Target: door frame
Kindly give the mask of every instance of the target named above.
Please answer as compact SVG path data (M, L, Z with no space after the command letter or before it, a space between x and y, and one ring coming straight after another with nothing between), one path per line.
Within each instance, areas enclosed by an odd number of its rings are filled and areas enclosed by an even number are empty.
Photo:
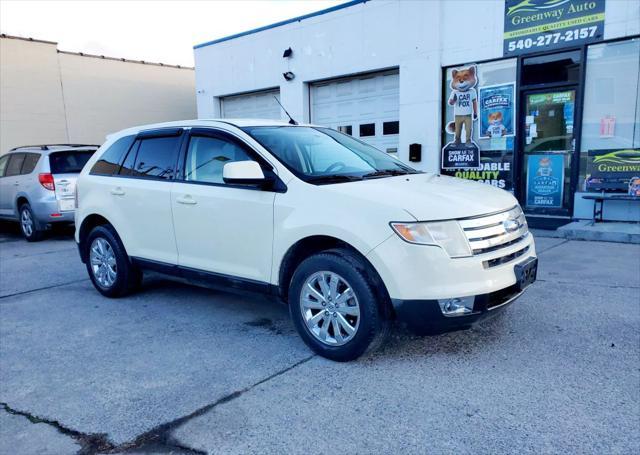
M583 112L584 91L586 72L587 44L579 47L522 55L518 56L517 69L517 132L514 147L514 193L528 217L534 217L564 219L573 219L573 214L576 188L579 178ZM541 209L534 213L526 213L526 180L524 176L524 150L525 136L526 94L541 93L575 89L574 122L573 136L574 140L574 149L571 155L570 180L568 191L569 195L568 205L565 214L552 213L558 209ZM524 58L543 55L551 55L557 53L574 51L580 50L580 68L577 82L546 83L531 85L521 85L522 77Z

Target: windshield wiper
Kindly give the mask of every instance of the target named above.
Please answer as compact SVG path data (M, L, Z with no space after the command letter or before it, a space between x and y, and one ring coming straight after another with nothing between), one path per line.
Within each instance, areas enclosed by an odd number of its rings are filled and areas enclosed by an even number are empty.
M307 181L311 183L337 183L344 182L359 181L363 178L359 176L340 174L328 174L326 175L321 175L308 177Z
M388 176L397 176L402 175L413 174L414 172L408 170L400 169L386 169L384 170L380 170L366 174L362 176L365 179L370 178L374 178Z

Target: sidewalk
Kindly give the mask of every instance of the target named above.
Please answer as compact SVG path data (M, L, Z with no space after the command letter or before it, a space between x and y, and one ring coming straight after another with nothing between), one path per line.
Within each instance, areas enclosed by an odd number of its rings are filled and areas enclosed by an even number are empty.
M595 223L590 220L581 220L572 222L555 230L551 230L531 229L535 236L542 237L546 237L563 238L573 240L585 240L623 243L640 244L640 223L622 222L601 222Z

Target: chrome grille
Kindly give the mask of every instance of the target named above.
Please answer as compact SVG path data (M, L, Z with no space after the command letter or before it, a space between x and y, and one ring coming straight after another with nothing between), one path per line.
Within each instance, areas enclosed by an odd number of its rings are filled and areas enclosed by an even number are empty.
M528 226L524 214L519 206L517 206L509 210L495 214L485 216L462 219L459 222L466 236L474 255L478 255L496 251L515 244L523 240L528 234Z

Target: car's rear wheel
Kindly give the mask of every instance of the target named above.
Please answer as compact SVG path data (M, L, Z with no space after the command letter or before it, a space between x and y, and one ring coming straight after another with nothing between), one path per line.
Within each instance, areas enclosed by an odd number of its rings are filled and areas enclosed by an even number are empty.
M21 205L19 212L19 218L21 231L25 239L30 242L33 242L41 240L44 234L42 230L39 230L32 210L28 202Z
M331 250L308 257L299 265L294 274L289 288L289 304L291 317L301 337L312 350L323 356L336 361L349 361L357 358L370 349L378 346L387 334L389 322L379 297L379 291L367 276L364 260L347 250Z
M100 293L108 297L119 297L130 293L140 285L142 277L141 271L131 263L122 243L113 227L109 225L103 225L92 228L85 242L85 254L87 271L94 286Z

